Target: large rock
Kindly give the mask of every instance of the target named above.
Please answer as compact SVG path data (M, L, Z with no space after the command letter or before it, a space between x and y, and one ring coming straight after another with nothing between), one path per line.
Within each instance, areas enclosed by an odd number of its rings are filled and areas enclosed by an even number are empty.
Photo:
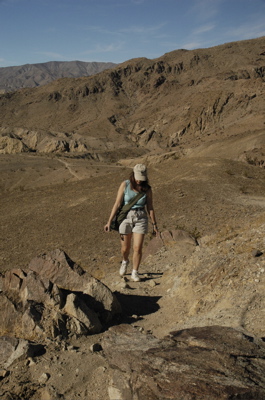
M150 335L146 335L127 325L122 325L110 328L101 344L113 371L109 387L109 400L139 400L143 399L158 400L179 399L184 400L201 399L205 400L236 399L261 400L265 398L264 358L265 354L265 346L264 342L240 331L231 328L216 326L189 329L172 333L161 341Z
M8 335L33 340L43 340L47 337L54 338L59 335L66 337L73 334L81 335L99 333L102 329L120 310L120 306L116 298L110 290L103 284L84 271L70 259L63 251L56 250L48 254L41 255L30 262L28 271L17 269L12 270L0 277L0 299L1 303L0 314L0 335Z
M72 293L67 296L66 303L64 307L65 312L72 317L72 322L74 325L74 331L79 334L85 334L88 328L90 333L97 333L101 331L102 327L96 312L88 307L85 302L80 299L78 295Z
M121 308L116 298L107 286L93 277L70 259L65 252L58 249L46 254L40 255L32 260L29 264L29 269L39 274L42 278L49 279L52 283L57 285L61 289L67 290L73 292L79 292L88 295L86 298L96 311L104 314L107 321L115 314L120 312Z
M32 357L39 354L44 351L44 347L42 345L27 341L27 340L3 336L4 337L0 337L0 368L6 369L16 360L29 357Z

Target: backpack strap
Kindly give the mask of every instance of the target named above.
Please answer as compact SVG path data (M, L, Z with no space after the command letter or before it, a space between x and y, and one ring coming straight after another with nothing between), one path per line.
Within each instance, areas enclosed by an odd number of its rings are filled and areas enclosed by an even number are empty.
M137 203L139 199L143 197L146 194L142 192L140 192L130 200L127 204L123 206L123 208L126 212L127 209L129 211L131 208L132 207Z
M141 192L140 192L135 196L125 205L121 208L120 212L118 212L117 219L118 224L119 224L125 219L127 214L133 205L135 205L139 199L145 195L145 193Z

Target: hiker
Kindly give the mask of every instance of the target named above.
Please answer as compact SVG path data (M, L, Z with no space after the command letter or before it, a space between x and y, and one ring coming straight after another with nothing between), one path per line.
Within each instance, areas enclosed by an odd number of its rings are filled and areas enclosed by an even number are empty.
M119 226L119 230L121 241L121 251L123 259L120 268L120 276L124 276L126 274L129 263L129 257L132 239L133 239L133 266L131 275L131 279L136 282L140 282L138 271L142 256L142 251L145 234L148 233L148 214L150 218L153 226L153 234L158 236L158 232L152 198L152 190L149 184L147 174L147 169L145 165L141 164L137 164L133 169L128 180L122 182L118 190L117 196L108 221L104 228L105 232L110 232L111 228L111 223L122 204L134 203L125 218ZM132 199L137 196L138 198L137 203Z

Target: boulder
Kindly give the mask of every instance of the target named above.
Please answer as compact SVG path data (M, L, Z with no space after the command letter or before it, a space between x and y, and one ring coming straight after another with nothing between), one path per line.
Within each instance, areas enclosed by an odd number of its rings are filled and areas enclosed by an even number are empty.
M116 298L110 290L103 284L84 271L77 265L61 250L56 250L48 254L44 254L31 261L27 271L16 269L9 271L4 275L0 277L0 300L2 305L0 309L0 335L8 335L29 340L44 340L48 337L54 338L60 335L66 338L74 334L79 335L93 334L101 332L103 328L116 314L120 312L121 308Z
M42 254L32 260L29 264L29 269L39 274L42 278L49 279L52 283L57 285L61 289L73 292L79 292L87 295L86 298L93 306L94 310L103 314L106 320L111 319L113 315L120 313L121 309L120 305L115 297L109 288L86 272L78 265L72 261L64 251L57 249L47 254Z
M72 322L75 323L75 330L78 334L87 333L86 331L93 333L97 333L102 330L102 326L96 313L96 312L89 308L84 301L81 300L78 296L72 293L67 296L66 303L64 307L65 312L72 317Z
M264 360L265 352L265 345L263 341L248 334L228 327L216 326L186 329L181 331L173 332L166 338L159 340L151 335L145 335L129 325L120 325L109 329L102 342L102 347L112 369L108 392L110 400L135 400L139 399L160 400L177 399L188 400L195 399L214 400L234 398L260 400L265 398Z
M42 345L27 341L28 340L14 338L10 337L2 336L0 339L0 368L6 369L16 360L35 356L43 352L44 348Z

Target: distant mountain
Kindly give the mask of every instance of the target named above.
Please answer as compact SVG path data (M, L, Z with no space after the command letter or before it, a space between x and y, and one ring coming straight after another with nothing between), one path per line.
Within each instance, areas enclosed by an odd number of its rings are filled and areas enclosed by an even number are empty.
M26 87L32 87L41 86L51 82L52 81L61 78L67 77L74 78L93 75L101 72L107 69L115 67L117 64L109 62L93 62L71 61L67 62L51 61L52 62L33 64L27 64L19 66L15 66L0 68L0 92L6 92L11 91Z

